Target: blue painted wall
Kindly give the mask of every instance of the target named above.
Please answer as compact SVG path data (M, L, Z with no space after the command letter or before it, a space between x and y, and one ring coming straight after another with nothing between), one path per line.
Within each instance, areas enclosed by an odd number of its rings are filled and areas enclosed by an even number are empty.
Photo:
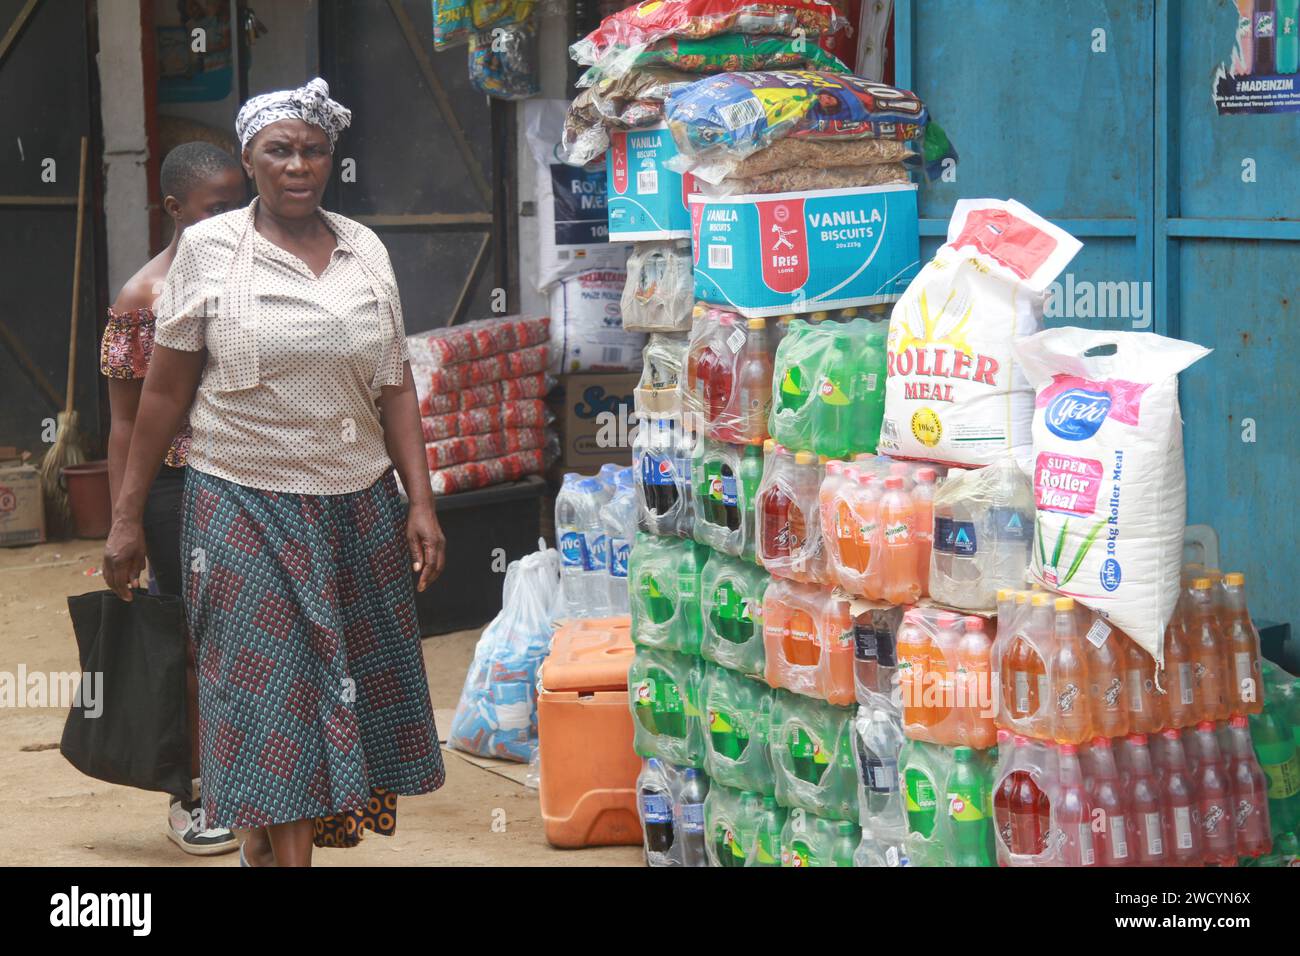
M1300 374L1294 364L1300 349L1300 114L1218 116L1211 96L1216 67L1230 61L1237 19L1233 0L895 0L896 83L921 95L962 154L956 182L925 185L920 193L924 255L940 243L954 201L961 197L1013 197L1068 229L1086 244L1069 269L1076 281L1149 283L1151 331L1191 340L1216 350L1181 377L1190 522L1211 524L1219 531L1223 569L1244 571L1255 617L1300 623L1300 513L1296 489L1300 468ZM1141 320L1127 315L1049 319L1049 323L1130 330ZM1246 419L1254 422L1255 442L1242 441ZM1253 161L1254 182L1242 181L1245 161ZM1104 31L1105 52L1094 50L1097 31Z

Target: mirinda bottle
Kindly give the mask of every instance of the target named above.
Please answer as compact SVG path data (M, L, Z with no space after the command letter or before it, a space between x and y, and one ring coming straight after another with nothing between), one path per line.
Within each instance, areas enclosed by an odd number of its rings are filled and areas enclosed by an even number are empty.
M934 715L925 704L924 692L933 652L931 639L918 609L905 610L896 638L896 654L902 703L902 715L904 726L917 725L928 727L934 723Z
M1263 708L1262 676L1258 635L1247 609L1244 574L1233 572L1224 576L1224 605L1221 616L1226 648L1230 657L1228 672L1231 676L1230 691L1230 709L1236 713L1259 714Z
M1056 741L1067 744L1079 744L1093 737L1087 690L1089 685L1087 663L1076 627L1073 598L1062 597L1055 600L1054 649L1050 671L1052 716L1051 733Z
M956 704L960 708L962 744L982 750L992 746L998 737L993 718L991 675L991 658L992 643L985 629L985 621L978 616L967 616L962 623L963 634L956 648L956 671L960 687Z
M933 500L935 491L936 473L933 468L921 468L916 473L916 483L912 491L912 498L916 511L916 537L917 575L923 595L928 594L928 586L934 527L934 515Z
M1208 576L1193 580L1187 622L1187 636L1194 669L1200 720L1226 720L1229 715L1228 697L1229 689L1223 651L1225 643L1213 602L1213 582Z
M848 489L855 523L856 545L863 562L863 569L860 587L863 595L873 600L880 600L882 596L881 564L884 540L879 511L882 485L875 477L860 469L852 472L850 476L851 484Z
M885 478L885 492L880 501L879 509L884 541L880 562L882 599L891 604L902 605L915 603L919 599L921 590L917 572L916 545L916 511L909 494L903 490L903 478L896 476Z

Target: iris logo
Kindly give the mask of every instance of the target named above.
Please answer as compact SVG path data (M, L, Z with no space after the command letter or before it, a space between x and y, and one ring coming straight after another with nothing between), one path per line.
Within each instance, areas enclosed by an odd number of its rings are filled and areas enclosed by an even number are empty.
M1079 388L1073 388L1064 392L1052 401L1046 412L1045 422L1049 430L1060 438L1071 441L1079 441L1091 438L1096 433L1107 416L1111 406L1111 398L1107 393L1091 391Z

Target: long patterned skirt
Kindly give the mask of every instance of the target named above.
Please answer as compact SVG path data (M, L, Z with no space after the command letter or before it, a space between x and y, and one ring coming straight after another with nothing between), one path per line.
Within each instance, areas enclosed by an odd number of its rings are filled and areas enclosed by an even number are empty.
M342 495L285 494L252 489L190 468L185 487L182 550L187 613L198 671L203 812L207 827L251 828L315 818L318 845L351 845L362 826L390 833L395 825L396 796L429 793L444 784L444 771L420 647L409 556L404 535L405 510L391 470L366 490Z

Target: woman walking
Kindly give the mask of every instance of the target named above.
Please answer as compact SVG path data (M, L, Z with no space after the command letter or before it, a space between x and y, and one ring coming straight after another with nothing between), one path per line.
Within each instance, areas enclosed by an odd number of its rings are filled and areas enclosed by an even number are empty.
M229 153L208 143L194 142L179 145L169 152L161 165L160 180L164 209L173 221L174 231L168 246L127 281L110 310L101 345L101 372L108 377L111 423L108 445L108 465L111 495L116 501L135 425L143 381L152 355L156 321L153 309L185 228L195 223L243 206L246 201L244 178L238 162ZM183 424L168 446L163 466L148 489L143 516L143 529L153 583L160 594L182 595L180 549L181 505L190 435L188 424ZM194 789L189 800L171 798L166 835L185 852L194 855L212 855L236 850L238 841L228 829L207 827L198 806L200 791L197 680L192 653L187 670L187 699Z
M241 857L250 865L309 866L313 844L353 843L361 826L392 833L398 796L428 793L443 785L444 773L419 643L411 571L422 591L443 567L443 539L434 510L396 283L386 251L371 229L318 207L331 172L334 143L351 118L319 77L300 89L257 96L243 106L236 121L244 168L259 192L249 207L195 224L182 236L158 305L155 346L104 558L105 581L125 599L143 563L142 509L146 490L188 408L193 435L184 495L183 588L198 670L203 802L207 825L248 830ZM399 497L394 468L409 498L409 510Z

